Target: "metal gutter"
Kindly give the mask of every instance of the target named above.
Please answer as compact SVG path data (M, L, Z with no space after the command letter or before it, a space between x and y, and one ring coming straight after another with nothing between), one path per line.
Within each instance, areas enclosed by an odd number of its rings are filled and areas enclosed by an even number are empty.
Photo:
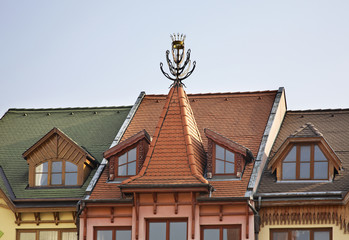
M254 166L247 189L245 196L248 197L252 196L256 191L259 184L260 179L268 157L270 153L272 146L276 138L280 128L287 109L285 95L285 91L283 87L280 87L277 92L269 117L265 130L263 134L262 139L258 153L255 162Z
M340 191L325 191L323 192L292 192L274 193L261 193L255 194L255 197L270 198L280 198L301 197L318 197L323 196L328 197L339 196L343 197L343 194L346 192Z
M142 91L139 95L135 103L131 109L130 111L118 132L109 149L113 147L119 143L124 133L135 114L141 102L145 95L145 91ZM88 199L97 182L101 175L104 169L108 162L104 157L96 172L85 191L86 193L85 200Z

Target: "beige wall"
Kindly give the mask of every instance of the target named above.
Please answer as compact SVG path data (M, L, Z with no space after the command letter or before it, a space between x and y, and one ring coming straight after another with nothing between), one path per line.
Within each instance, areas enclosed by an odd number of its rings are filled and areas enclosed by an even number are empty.
M332 232L333 236L332 235L332 240L344 240L349 239L349 234L345 234L343 230L341 230L339 226L337 226L334 224L317 224L319 225L313 224L304 224L300 225L270 225L262 227L259 234L259 240L270 240L270 229L285 228L289 228L287 229L294 228L332 228Z

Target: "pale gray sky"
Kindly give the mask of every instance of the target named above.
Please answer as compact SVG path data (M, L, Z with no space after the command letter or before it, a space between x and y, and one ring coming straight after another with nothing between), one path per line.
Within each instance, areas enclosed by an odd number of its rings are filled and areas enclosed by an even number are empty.
M185 45L192 50L191 59L197 61L197 67L192 76L185 81L187 93L226 92L268 90L273 90L283 86L286 90L288 109L349 108L348 82L349 76L349 0L281 0L175 1L130 1L102 0L98 1L80 0L0 0L0 117L10 108L46 108L132 105L140 92L167 94L170 83L159 71L159 62L165 62L165 51L171 47L170 33L178 32L187 34Z

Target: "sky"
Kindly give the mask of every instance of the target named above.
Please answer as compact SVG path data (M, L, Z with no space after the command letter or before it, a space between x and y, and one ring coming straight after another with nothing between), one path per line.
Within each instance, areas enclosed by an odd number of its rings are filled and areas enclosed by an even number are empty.
M133 105L141 91L151 94L167 94L171 83L160 71L159 64L163 62L167 71L165 52L171 49L170 33L186 33L185 48L191 50L191 59L197 63L196 68L192 75L184 81L186 93L238 92L272 90L285 87L288 110L308 109L349 108L349 0L281 0L175 1L162 1L80 0L0 0L0 117L10 108L46 108L91 107Z

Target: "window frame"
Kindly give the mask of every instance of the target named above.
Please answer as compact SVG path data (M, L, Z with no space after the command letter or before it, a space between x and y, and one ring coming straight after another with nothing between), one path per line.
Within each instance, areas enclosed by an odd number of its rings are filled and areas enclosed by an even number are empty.
M137 175L137 174L139 171L139 151L138 144L137 144L126 148L118 154L116 155L115 160L115 177L118 178L126 178ZM126 163L125 163L120 166L127 166L126 169L127 174L125 175L119 175L119 158L124 155L125 153L127 156ZM128 155L129 152L133 150L134 149L136 149L136 159L132 161L129 162ZM128 172L129 164L135 162L136 164L135 174L128 174Z
M186 224L186 228L187 230L186 235L188 240L188 219L186 218L148 218L150 219L146 219L146 240L151 240L149 237L149 223L155 222L156 223L162 223L166 222L166 240L169 240L170 238L170 233L169 228L170 222L185 222Z
M219 144L215 143L214 144L213 150L212 152L213 172L212 172L214 176L236 176L237 174L237 155L239 154ZM226 173L226 162L231 163L233 162L231 162L226 160L226 152L228 151L234 154L234 163L233 161L234 168L234 172L230 173ZM223 161L224 163L224 173L216 173L216 165L217 160L219 161ZM217 146L218 146L224 149L224 159L217 159L216 153L217 151Z
M130 230L131 232L131 240L132 238L132 226L98 226L93 228L93 239L96 240L97 240L97 232L100 231L113 231L112 234L112 240L116 240L116 234L115 234L117 230Z
M280 162L280 180L285 182L292 181L329 181L330 179L330 161L324 150L322 148L320 144L310 142L306 142L304 143L296 143L290 144L289 148L288 149L285 153ZM314 170L315 162L326 162L324 161L315 161L315 146L317 146L325 157L326 157L327 163L327 177L322 179L315 179L314 176ZM284 179L283 173L284 169L284 162L289 153L291 152L293 148L296 148L296 174L295 178L289 179ZM305 147L303 146L309 146L310 148L310 157L309 178L301 178L300 174L301 164L302 162L306 164L306 161L301 161L301 147Z
M65 159L55 158L45 161L41 162L34 166L34 188L53 187L76 187L81 185L79 182L80 175L79 172L79 165ZM36 168L45 163L49 164L48 165L47 176L47 184L45 185L36 185L37 175L42 173L38 173L36 169ZM64 182L66 182L66 173L76 173L77 177L75 185L68 185ZM61 175L61 184L52 184L52 176L53 174L57 174L60 173ZM53 172L52 166L54 162L62 162L62 165L61 172ZM75 165L77 169L76 172L69 172L71 171L66 172L66 162L68 162Z
M242 225L240 224L231 224L227 225L201 225L200 228L200 240L204 240L204 230L207 229L219 229L219 231L220 235L218 240L223 240L223 229L226 228L234 228L239 229L240 233L239 235L239 239L237 240L241 240L242 238Z
M273 233L276 232L287 232L289 240L291 240L292 235L292 231L310 231L310 239L308 240L317 240L315 239L314 238L314 232L329 232L330 234L330 239L328 240L332 240L333 238L333 229L331 228L270 228L269 233L269 238L270 240L274 240L273 237Z
M58 236L57 238L58 240L62 240L62 234L66 232L76 232L74 233L78 234L77 230L78 229L70 229L72 228L62 229L64 228L56 229L49 228L47 229L16 229L16 240L22 240L24 239L20 239L20 234L23 233L36 233L36 235L35 239L38 240L39 240L40 232L43 231L54 231L58 232ZM77 235L77 240L78 240L78 235Z

